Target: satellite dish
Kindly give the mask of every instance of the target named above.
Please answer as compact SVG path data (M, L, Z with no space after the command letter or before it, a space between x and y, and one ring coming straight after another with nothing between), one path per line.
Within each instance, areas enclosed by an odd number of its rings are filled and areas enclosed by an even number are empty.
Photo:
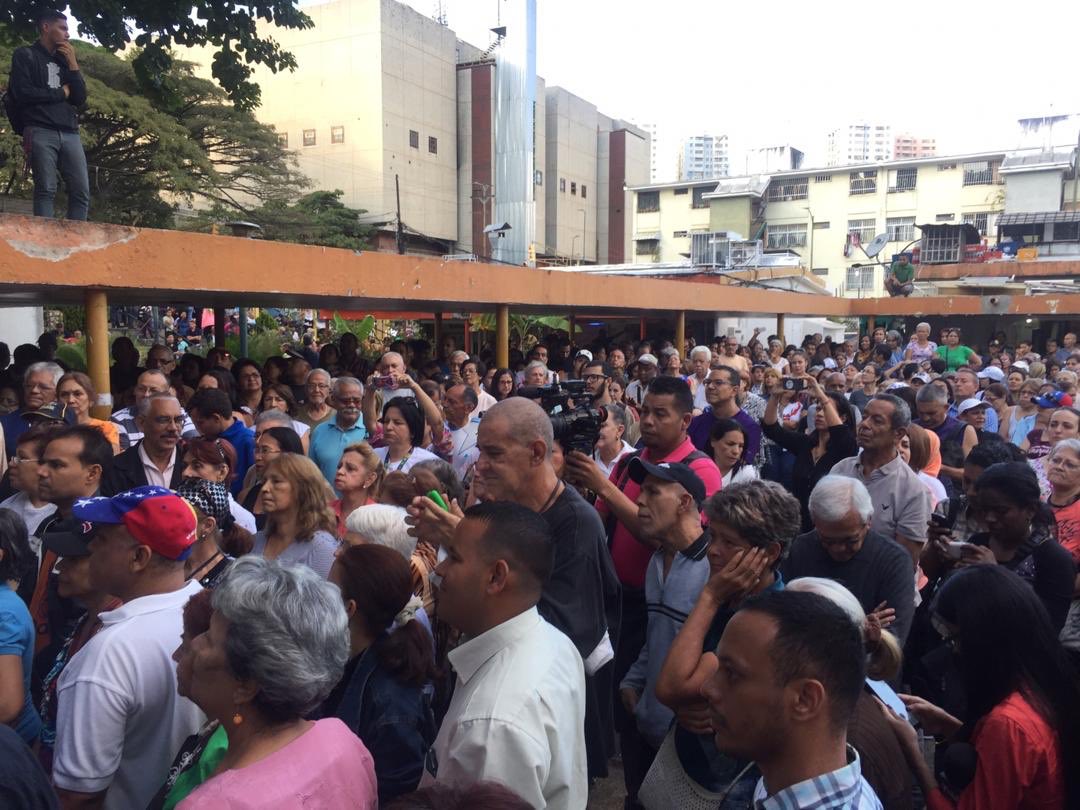
M884 249L889 241L889 237L888 232L876 235L871 242L864 248L864 252L868 257L873 258Z

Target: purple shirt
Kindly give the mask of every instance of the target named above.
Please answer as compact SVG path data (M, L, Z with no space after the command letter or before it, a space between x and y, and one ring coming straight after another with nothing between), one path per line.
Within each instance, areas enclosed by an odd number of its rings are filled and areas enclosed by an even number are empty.
M717 419L712 412L711 406L707 406L702 414L693 418L688 429L688 435L696 448L712 457L712 450L709 439L711 430ZM746 434L746 441L742 458L745 463L752 464L759 451L762 433L760 424L743 410L739 409L732 418L744 427Z

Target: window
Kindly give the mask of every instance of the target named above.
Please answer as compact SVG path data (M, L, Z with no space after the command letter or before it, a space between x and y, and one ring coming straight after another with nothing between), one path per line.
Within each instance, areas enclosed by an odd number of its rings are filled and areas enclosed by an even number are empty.
M570 192L571 194L576 196L577 192L577 183L573 181L571 181L570 186Z
M872 193L876 193L876 188L877 170L865 170L849 173L849 194L852 195Z
M635 255L642 256L650 255L654 256L658 254L659 248L659 239L647 239L645 240L637 240L635 244Z
M316 146L316 129L305 129L303 132L303 147Z
M774 249L805 247L807 242L807 224L799 224L776 225L768 227L767 248Z
M674 195L677 196L684 195L688 194L688 188L684 187L680 188L674 188Z
M858 234L861 244L868 244L875 237L876 224L876 220L872 218L868 219L858 219L848 220L848 225L847 230L849 234L854 233Z
M698 187L693 189L692 206L693 209L705 209L709 208L709 201L704 198L704 194L708 193L712 190L712 186L705 186L703 187Z
M832 174L820 174L815 176L814 181L816 183L824 183L831 182L832 178Z
M888 233L890 242L908 242L914 240L914 233L915 217L899 217L895 218L887 218L886 223L886 229Z
M997 179L997 171L1000 165L997 161L975 161L963 164L963 186L976 185L986 185L993 184Z
M560 178L559 183L559 191L565 194L566 190L566 182L565 178Z
M830 221L815 221L813 224L813 230L824 230L830 228Z
M585 184L582 184L581 189L581 197L586 199L587 195L587 188Z
M431 154L438 154L438 141L436 137L428 136L428 152Z
M412 148L419 149L419 132L415 130L409 130L409 146Z
M673 238L686 238L688 235L688 231L685 230L673 231Z
M806 199L808 194L807 187L808 183L806 177L790 179L774 180L770 185L768 191L768 201L782 201Z
M938 172L954 170L958 167L956 163L942 163L937 165Z
M333 126L331 129L331 144L339 144L344 143L344 126Z
M873 267L848 267L846 273L846 288L850 291L869 291L873 289Z
M637 213L659 212L660 208L658 191L638 192L637 203Z
M817 268L813 268L812 271L813 274L819 276L827 276L830 270L826 267L819 267Z
M955 215L951 213L944 214L937 214L935 218L935 222L951 222L954 218Z
M1053 230L1053 241L1080 241L1080 223L1076 222L1060 222L1054 223Z
M289 145L288 140L288 133L278 133L277 136L278 145L282 148L287 149Z
M917 168L911 167L892 170L889 173L889 180L888 193L896 193L910 191L916 189L917 179Z
M988 228L988 220L989 212L979 212L977 213L968 213L963 215L963 224L967 224L974 225L982 236L986 235Z

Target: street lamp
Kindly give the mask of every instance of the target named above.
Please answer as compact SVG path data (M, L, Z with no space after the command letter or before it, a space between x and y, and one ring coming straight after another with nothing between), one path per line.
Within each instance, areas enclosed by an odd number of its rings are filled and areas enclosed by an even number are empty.
M582 240L582 244L581 257L579 261L579 266L583 264L586 244L586 209L577 209L582 215L582 232L581 236Z

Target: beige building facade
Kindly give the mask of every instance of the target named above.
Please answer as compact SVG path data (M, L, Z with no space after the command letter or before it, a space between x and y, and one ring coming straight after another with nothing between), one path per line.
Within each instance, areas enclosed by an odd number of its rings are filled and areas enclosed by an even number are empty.
M766 177L731 178L700 184L675 183L635 187L634 241L636 263L681 261L689 256L689 235L694 232L732 231L745 239L762 239L765 253L792 252L836 294L848 296L882 295L884 269L861 251L877 234L888 233L888 242L876 261L887 261L919 238L918 224L972 223L984 237L994 238L996 220L1006 201L1000 172L1004 151L904 161L892 161L775 173Z

